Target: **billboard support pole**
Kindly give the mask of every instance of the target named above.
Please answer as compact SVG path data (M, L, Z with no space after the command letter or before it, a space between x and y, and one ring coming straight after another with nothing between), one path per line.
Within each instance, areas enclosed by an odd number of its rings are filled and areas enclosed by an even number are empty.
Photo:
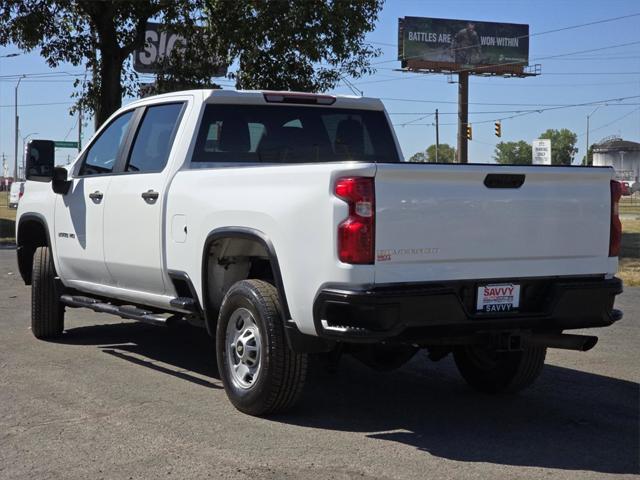
M468 163L468 140L466 134L466 130L468 123L468 98L469 88L468 84L469 78L469 73L465 71L458 73L458 123L457 154L457 159L458 163Z
M435 160L437 164L439 160L439 118L438 109L436 109L435 112L435 119L436 139L436 149Z

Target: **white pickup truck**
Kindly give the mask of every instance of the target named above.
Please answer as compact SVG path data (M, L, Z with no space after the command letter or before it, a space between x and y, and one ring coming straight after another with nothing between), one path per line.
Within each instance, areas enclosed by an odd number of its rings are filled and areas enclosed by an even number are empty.
M427 349L432 361L452 353L463 377L476 389L489 392L516 391L532 383L541 371L547 347L587 350L594 346L598 337L562 333L570 329L608 326L623 317L613 304L623 285L615 276L622 231L617 211L620 189L611 168L404 163L383 104L375 99L279 92L182 91L136 101L120 109L106 122L69 168L55 167L52 141L32 140L25 150L28 180L17 218L17 258L24 283L32 285L32 332L42 340L62 335L65 307L83 307L157 325L183 320L204 327L216 341L218 369L229 399L240 411L259 416L291 408L301 393L310 353L321 353L330 359L349 352L374 368L391 369L407 361L420 349Z

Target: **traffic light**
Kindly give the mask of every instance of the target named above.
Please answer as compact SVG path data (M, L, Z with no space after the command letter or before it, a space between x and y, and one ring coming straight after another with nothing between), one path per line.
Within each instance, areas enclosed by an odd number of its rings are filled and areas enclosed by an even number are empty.
M468 140L472 140L472 128L471 124L467 124L466 127L466 137Z
M497 121L496 123L495 121L495 134L497 137L501 137L501 122Z

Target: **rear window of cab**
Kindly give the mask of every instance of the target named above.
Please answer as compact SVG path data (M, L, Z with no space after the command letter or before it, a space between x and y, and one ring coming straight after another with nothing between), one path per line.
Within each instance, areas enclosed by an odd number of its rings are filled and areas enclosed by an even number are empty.
M272 105L242 105L208 104L205 109L191 163L251 163L288 164L351 161L376 162L398 162L399 158L389 124L383 112L377 111L323 107Z

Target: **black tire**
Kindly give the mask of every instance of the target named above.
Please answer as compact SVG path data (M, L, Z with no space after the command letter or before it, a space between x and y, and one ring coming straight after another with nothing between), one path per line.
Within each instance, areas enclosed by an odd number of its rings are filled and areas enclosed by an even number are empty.
M479 346L467 346L454 349L454 359L460 373L470 386L479 391L486 393L514 393L531 385L540 374L544 365L546 353L546 347L525 347L522 351L506 352L497 352L489 347Z
M60 295L56 280L55 268L49 247L37 247L34 253L32 271L32 300L31 327L33 335L39 339L52 339L60 336L64 328L64 306L60 301Z
M219 315L216 331L216 349L218 368L228 398L237 409L250 415L261 416L283 412L293 407L301 395L307 371L307 355L295 353L289 349L285 336L278 293L274 286L262 280L243 280L234 284L225 295ZM233 368L244 362L239 356L250 349L244 343L242 348L230 346L236 344L233 335L238 335L238 340L247 337L239 332L251 322L258 335L259 346L255 358L259 361L256 375L249 374L239 379ZM242 315L250 315L246 325ZM253 346L255 351L255 340Z

